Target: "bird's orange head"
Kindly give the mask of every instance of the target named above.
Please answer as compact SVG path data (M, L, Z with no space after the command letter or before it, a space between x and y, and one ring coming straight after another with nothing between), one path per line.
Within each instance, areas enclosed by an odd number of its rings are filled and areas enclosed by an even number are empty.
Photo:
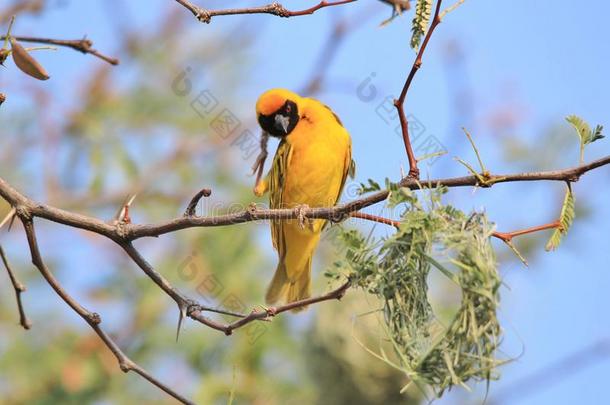
M298 105L301 99L297 94L285 89L272 89L262 94L259 98L256 104L256 110L258 122L262 129L272 136L279 137L284 137L290 134L299 122L299 116Z

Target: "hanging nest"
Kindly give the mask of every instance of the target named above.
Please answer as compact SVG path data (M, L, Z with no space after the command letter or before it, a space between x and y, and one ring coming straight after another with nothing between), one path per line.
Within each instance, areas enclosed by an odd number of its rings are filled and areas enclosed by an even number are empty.
M383 239L366 238L356 231L343 231L341 237L347 247L344 260L336 263L332 276L347 275L354 284L379 297L384 304L383 313L387 334L400 361L400 367L413 383L429 385L437 396L455 385L465 386L468 381L490 380L498 378L495 368L503 362L495 357L500 342L501 330L496 313L499 303L498 290L501 284L494 253L490 241L493 226L482 213L466 214L452 207L442 205L439 200L443 190L431 192L431 207L426 210L421 207L416 198L408 189L398 189L390 199L395 204L407 202L407 209L402 217L400 229L395 234ZM438 269L461 289L461 305L448 325L443 325L436 317L428 300L428 276L431 269ZM389 361L383 351L379 358Z

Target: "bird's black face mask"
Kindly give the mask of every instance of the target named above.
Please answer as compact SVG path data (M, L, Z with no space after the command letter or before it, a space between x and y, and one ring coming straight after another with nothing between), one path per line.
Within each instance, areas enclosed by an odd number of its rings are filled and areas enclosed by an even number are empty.
M280 138L287 136L296 126L299 120L299 116L297 106L293 101L287 100L281 108L274 113L269 115L265 115L259 114L258 121L262 129L272 136Z

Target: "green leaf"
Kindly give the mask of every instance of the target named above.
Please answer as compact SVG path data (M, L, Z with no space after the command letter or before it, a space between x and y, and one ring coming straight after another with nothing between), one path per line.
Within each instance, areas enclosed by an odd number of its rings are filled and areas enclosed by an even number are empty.
M547 251L555 250L560 244L562 239L569 229L574 219L575 213L575 200L570 187L567 187L559 221L561 226L554 231L546 246Z
M589 124L579 117L575 115L571 115L566 117L566 121L570 123L574 128L579 136L580 140L583 145L587 142L584 141L588 138L591 131Z
M602 133L603 129L603 125L596 125L595 129L591 132L591 135L588 140L587 143L592 143L596 141L605 137Z
M581 118L575 115L571 115L566 117L566 121L570 123L574 128L579 136L580 142L580 162L582 163L584 160L584 149L586 145L594 142L605 137L602 133L603 129L603 125L597 125L592 131L588 123Z
M358 190L358 194L364 194L370 192L378 191L381 190L381 186L375 181L371 179L367 179L368 184L360 183L360 186Z

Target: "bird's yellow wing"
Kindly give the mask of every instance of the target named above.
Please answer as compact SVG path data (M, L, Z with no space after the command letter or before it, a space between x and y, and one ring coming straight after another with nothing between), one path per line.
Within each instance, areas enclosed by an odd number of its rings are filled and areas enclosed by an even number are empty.
M351 143L346 151L346 154L344 162L343 176L341 181L341 185L337 196L335 200L335 205L339 201L345 185L348 174L352 179L355 174L355 164L351 156Z
M269 177L270 203L271 208L285 208L283 205L283 192L287 174L287 170L292 153L292 148L288 142L282 141L279 146L275 155ZM282 227L283 221L273 220L271 222L273 246L281 255L284 249L280 248L284 245Z
M341 195L343 191L346 181L348 174L352 179L355 175L355 164L352 159L351 152L351 141L346 151L344 162L343 174L338 194L336 197L334 204L338 202ZM344 131L348 131L344 127L342 122L336 113L327 105L323 104L324 107L331 112L334 118Z

